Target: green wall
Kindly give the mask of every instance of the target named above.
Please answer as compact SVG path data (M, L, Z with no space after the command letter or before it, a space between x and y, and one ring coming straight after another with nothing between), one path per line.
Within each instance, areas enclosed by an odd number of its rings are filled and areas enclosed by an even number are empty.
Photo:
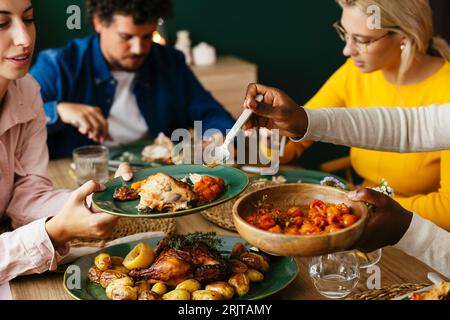
M84 0L33 0L37 29L37 51L44 48L64 46L69 39L83 36L88 34L91 32L84 8ZM81 8L83 24L81 30L69 30L66 26L66 22L69 16L66 12L68 7L72 5L77 5Z
M301 103L309 99L334 70L345 61L340 51L343 47L331 26L339 17L339 8L333 0L307 1L283 0L230 0L226 1L210 0L175 0L175 17L166 23L170 42L174 44L176 31L182 29L190 30L193 44L205 41L215 46L219 54L232 54L256 63L259 68L259 82L282 88ZM70 38L83 36L91 32L84 9L83 0L34 0L38 31L38 49L61 46ZM68 30L66 26L67 7L74 4L83 7L83 30Z
M338 19L340 14L338 5L332 0L307 1L285 0L231 0L227 1L207 0L177 0L175 19L169 26L170 34L176 29L189 29L194 43L205 41L215 46L220 54L232 54L256 63L259 67L259 81L266 84L280 87L297 99L298 103L306 102L329 76L344 60L341 53L342 45L331 25Z

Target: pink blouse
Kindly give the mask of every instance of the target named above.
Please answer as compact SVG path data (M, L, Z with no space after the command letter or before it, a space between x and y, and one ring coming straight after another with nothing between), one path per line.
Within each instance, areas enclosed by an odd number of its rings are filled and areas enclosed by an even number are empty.
M22 79L10 83L3 107L0 113L0 220L5 215L11 219L14 231L6 233L0 235L0 284L23 274L40 273L56 269L60 257L58 252L65 254L68 248L59 248L55 250L45 228L45 223L49 217L57 215L69 198L70 191L54 190L51 182L48 178L48 158L46 120L43 109L39 86L29 75Z

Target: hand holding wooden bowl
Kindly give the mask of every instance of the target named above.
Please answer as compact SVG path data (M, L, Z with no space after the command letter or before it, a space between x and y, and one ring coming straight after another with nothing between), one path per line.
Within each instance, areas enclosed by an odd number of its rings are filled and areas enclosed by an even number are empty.
M363 234L368 215L368 208L364 203L351 201L345 192L335 188L317 185L297 183L274 186L252 192L240 198L233 207L233 220L237 230L243 239L263 251L272 255L308 257L349 250ZM309 208L310 201L318 199L326 203L345 204L350 208L352 214L358 217L358 221L352 225L339 231L314 235L296 235L270 232L261 229L245 221L258 207L263 200L265 204L270 204L286 213L292 207Z

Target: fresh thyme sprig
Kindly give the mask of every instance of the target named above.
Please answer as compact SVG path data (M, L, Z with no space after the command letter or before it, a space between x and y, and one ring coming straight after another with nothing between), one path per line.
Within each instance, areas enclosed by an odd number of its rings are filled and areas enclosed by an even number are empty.
M193 233L184 235L175 235L171 236L166 239L167 243L171 248L176 249L181 249L184 247L188 247L196 249L201 243L207 246L210 250L219 252L223 245L222 239L218 238L215 232L204 233L200 232Z

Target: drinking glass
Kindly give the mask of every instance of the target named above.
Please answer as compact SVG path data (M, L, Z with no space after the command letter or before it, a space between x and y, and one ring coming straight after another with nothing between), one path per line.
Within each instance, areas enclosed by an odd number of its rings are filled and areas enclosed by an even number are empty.
M73 151L73 158L75 166L75 172L77 179L77 183L81 185L91 180L93 180L99 183L106 183L109 179L108 160L109 162L109 151L107 147L103 146L87 146L78 148Z
M360 275L358 259L356 253L353 251L347 251L310 258L309 267L309 273L316 288L320 294L328 298L335 299L339 299L344 298L349 295L356 286L359 280Z
M378 249L372 252L366 253L359 251L355 251L356 255L357 255L360 267L361 268L368 268L376 264L381 260L382 254L382 249Z

